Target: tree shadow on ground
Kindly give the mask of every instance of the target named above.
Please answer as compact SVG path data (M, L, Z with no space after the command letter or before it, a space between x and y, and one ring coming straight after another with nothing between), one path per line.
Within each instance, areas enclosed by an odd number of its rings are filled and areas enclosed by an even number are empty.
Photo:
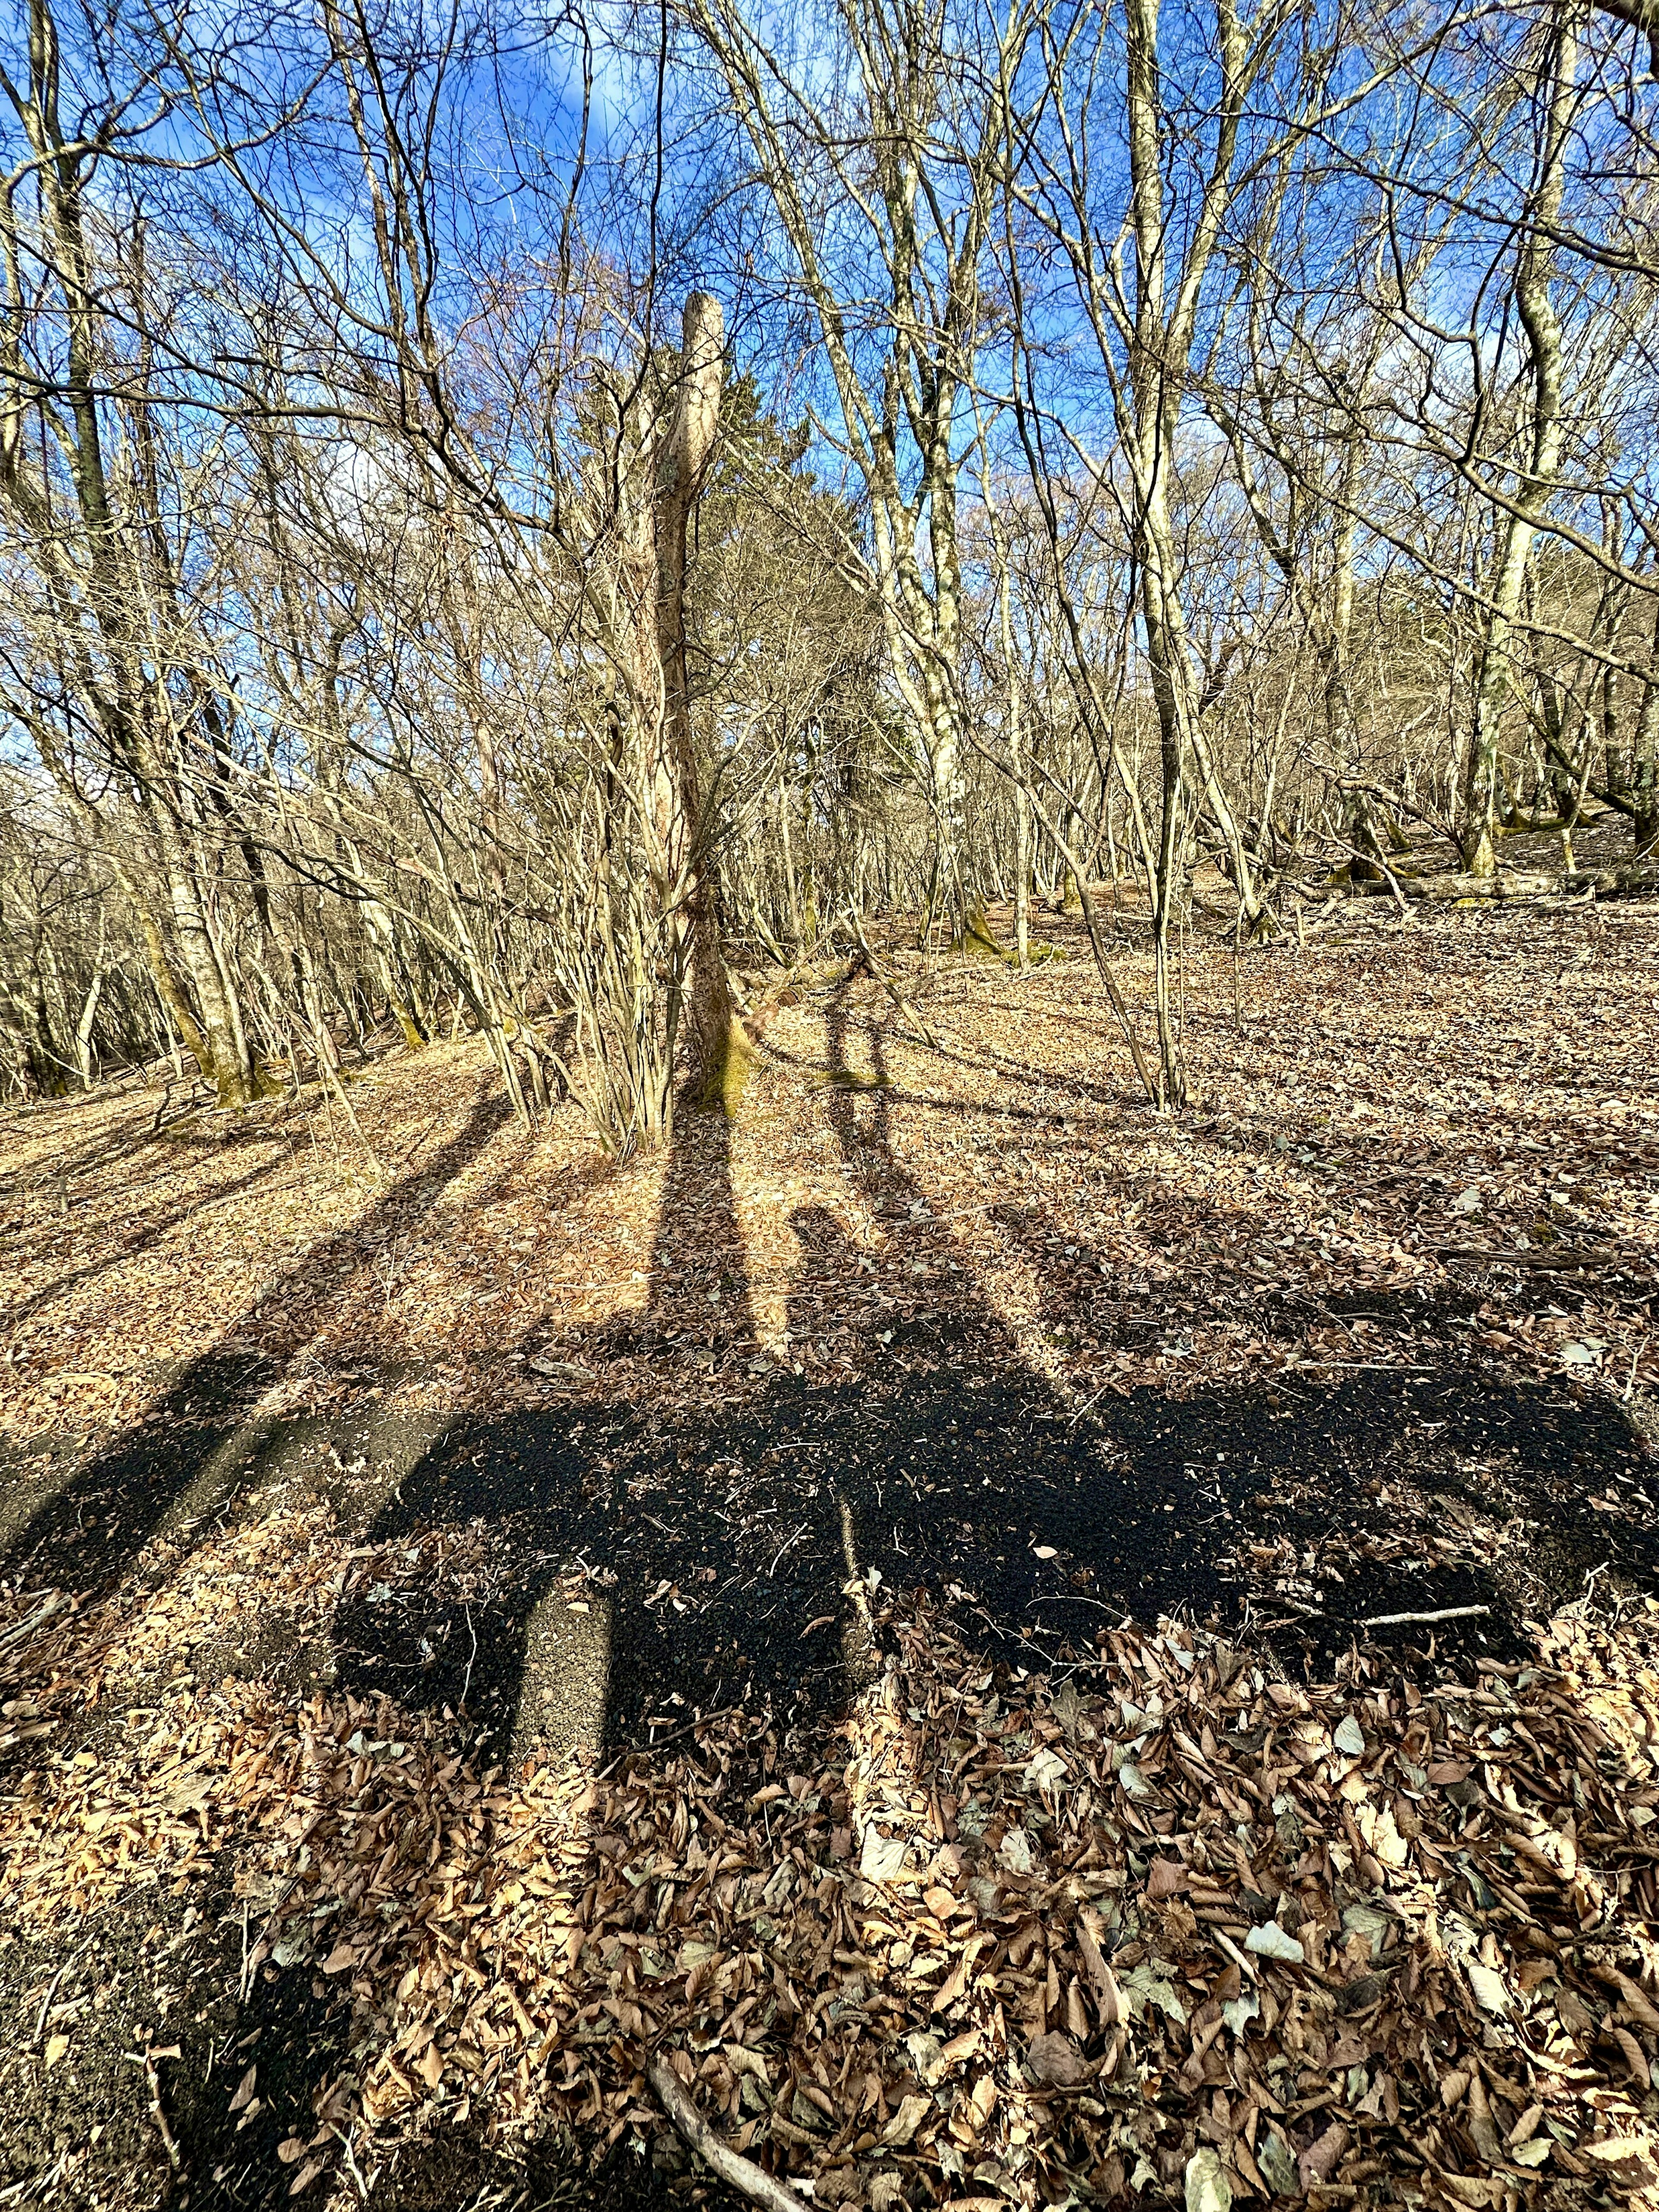
M1659 1547L1601 1516L1585 1492L1638 1463L1633 1440L1600 1403L1502 1383L1457 1365L1421 1300L1368 1291L1365 1314L1437 1354L1413 1370L1379 1362L1265 1382L1104 1394L1090 1406L1036 1370L896 1151L879 1031L873 1076L826 1097L844 1171L884 1233L866 1245L824 1206L791 1217L801 1257L787 1305L788 1360L758 1342L722 1115L684 1115L667 1165L644 1309L556 1344L566 1361L656 1378L631 1395L451 1424L375 1518L371 1542L447 1528L485 1535L495 1571L476 1595L348 1607L338 1621L343 1679L465 1718L493 1759L537 1745L641 1746L714 1708L768 1709L786 1730L844 1699L867 1668L862 1627L872 1585L945 1590L988 1641L1044 1657L1088 1650L1103 1626L1178 1610L1227 1631L1254 1621L1310 1663L1330 1659L1373 1614L1482 1607L1460 1621L1421 1626L1438 1651L1512 1651L1523 1613L1578 1595L1597 1567L1640 1583L1659 1571ZM1012 1212L998 1221L1073 1319L1039 1223ZM1082 1252L1066 1283L1095 1283L1121 1319L1122 1299L1100 1255ZM830 1008L828 1060L846 1066L851 1022L844 993Z
M27 1327L58 1304L118 1267L186 1221L255 1190L288 1161L289 1155L284 1139L268 1138L275 1155L206 1196L152 1207L149 1212L130 1206L121 1228L118 1249L51 1279L7 1312L14 1349Z
M1089 1407L1036 1370L897 1151L879 1030L872 1081L829 1094L828 1115L848 1184L884 1233L864 1242L827 1206L800 1208L785 1358L757 1330L732 1186L730 1127L718 1113L683 1115L666 1169L644 1308L597 1328L557 1332L547 1348L599 1375L560 1404L490 1416L450 1414L362 1494L353 1538L386 1548L440 1530L471 1543L478 1569L469 1585L416 1570L348 1597L334 1617L334 1686L434 1713L484 1763L598 1743L611 1758L676 1735L700 1711L769 1712L783 1743L843 1704L869 1674L872 1592L930 1585L991 1650L1031 1668L1083 1653L1122 1618L1183 1611L1228 1633L1251 1623L1305 1664L1328 1661L1369 1613L1486 1606L1462 1622L1402 1630L1425 1650L1507 1654L1532 1598L1577 1595L1590 1565L1652 1584L1659 1560L1652 1537L1614 1536L1587 1493L1638 1468L1634 1443L1607 1408L1440 1366L1104 1396ZM200 1941L196 2007L178 2014L193 2088L174 2120L195 2205L276 2206L290 2184L275 2146L311 2126L311 2094L349 2038L349 2004L303 1966L241 1992L226 1889L217 1932ZM32 1583L82 1587L130 1569L149 1534L237 1502L282 1444L245 1419L266 1373L258 1361L222 1351L183 1376L155 1421L39 1504L9 1553ZM492 2155L468 2132L428 2169L408 2166L374 2193L380 2204L455 2206ZM432 1199L489 1140L501 1114L480 1104L463 1136L381 1204ZM230 2107L240 2065L199 2066L209 2042L262 2053L262 2110L241 2130ZM1026 1249L1054 1312L1075 1313L1039 1220L1012 1213L1000 1225ZM845 994L830 1010L829 1063L846 1066L853 1027ZM338 1439L367 1459L377 1448L360 1412ZM1079 1276L1124 1299L1096 1254L1081 1254ZM1382 1322L1423 1323L1376 1294ZM1462 1514L1467 1540L1448 1550L1443 1527ZM325 1253L345 1259L363 1224Z
M258 1486L273 1450L280 1451L283 1424L253 1419L258 1401L279 1376L275 1364L259 1351L223 1343L184 1365L142 1422L87 1458L67 1460L51 1446L9 1451L4 1468L8 1495L0 1510L0 1574L34 1588L90 1592L107 1588L131 1571L146 1545L158 1534L186 1533ZM349 1228L323 1241L263 1300L266 1322L279 1330L289 1304L309 1301L337 1274L360 1263L360 1246L382 1224L406 1224L413 1211L428 1212L444 1189L480 1155L506 1119L507 1108L499 1099L479 1097L461 1131L419 1169L392 1185Z

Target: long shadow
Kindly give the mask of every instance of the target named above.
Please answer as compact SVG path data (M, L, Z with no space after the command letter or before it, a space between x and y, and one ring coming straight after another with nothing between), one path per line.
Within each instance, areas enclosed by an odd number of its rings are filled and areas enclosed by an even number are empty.
M161 2201L170 2179L159 2165L155 2131L122 2045L163 2038L180 2043L185 2056L168 2074L167 2094L185 2166L182 2186L198 2207L285 2203L291 2175L276 2157L276 2143L297 2125L311 2133L311 2087L344 2053L350 2021L304 1974L258 1977L239 2002L238 1911L228 1889L234 1859L197 1896L199 1912L153 1890L119 1900L93 1921L86 1940L62 1955L22 1935L0 1948L0 2010L16 2051L27 2051L44 1988L73 1998L78 1983L120 1992L85 2055L100 2085L91 2096L27 2058L9 2081L23 2141L35 2122L43 2174L63 2144L82 2138L90 2119L106 2139L98 2154L112 2186L98 2202ZM0 1551L0 1568L27 1586L98 1594L131 1573L147 1544L172 1534L184 1545L205 1517L247 1509L304 1423L257 1417L258 1401L279 1372L271 1359L220 1346L187 1364L137 1428L55 1480L52 1460L37 1461L33 1505L20 1482L29 1466L15 1459L8 1471L19 1510ZM264 1324L283 1332L286 1299L307 1304L320 1279L357 1261L357 1243L380 1226L426 1210L485 1149L507 1115L505 1101L481 1094L457 1136L386 1193L352 1227L316 1246L264 1301ZM235 2051L239 2069L257 2062L264 2087L252 2128L239 2133L226 2055ZM6 1657L5 1677L29 1691L27 1647ZM181 1985L194 1989L196 2008L168 2020L167 2005ZM74 1717L76 1736L112 1725L92 1709ZM28 1761L41 1747L24 1741L6 1756L8 1767ZM69 1738L52 1740L60 1757Z
M881 1255L859 1250L825 1212L796 1218L811 1256L791 1317L796 1334L847 1380L813 1394L819 1446L856 1502L862 1560L889 1578L969 1591L969 1614L993 1640L1086 1644L1097 1623L1181 1610L1226 1628L1255 1618L1309 1662L1329 1660L1373 1614L1485 1607L1460 1621L1394 1632L1472 1653L1522 1650L1522 1618L1583 1594L1587 1576L1602 1567L1637 1589L1659 1584L1659 1533L1634 1513L1614 1520L1590 1493L1641 1480L1639 1454L1612 1409L1557 1389L1511 1386L1478 1371L1450 1331L1474 1304L1454 1288L1439 1302L1367 1291L1361 1312L1378 1341L1326 1376L1182 1391L1179 1330L1169 1326L1170 1386L1109 1394L1087 1408L1031 1370L1015 1339L975 1289L966 1261L896 1157L878 1034L872 1087L835 1093L828 1109L842 1152L888 1232ZM1129 1328L1124 1291L1097 1253L1055 1255L1051 1223L1011 1206L991 1217L1032 1263L1046 1322L1114 1339ZM844 1000L830 1015L831 1062L845 1066L849 1036ZM1420 1372L1375 1358L1395 1336ZM1277 1328L1298 1335L1306 1320L1288 1301Z
M785 1455L774 1468L722 1417L722 1380L744 1376L759 1358L731 1179L729 1127L721 1114L683 1115L665 1170L646 1308L623 1321L558 1337L558 1350L597 1365L646 1356L686 1377L686 1395L489 1417L452 1416L358 1534L369 1546L441 1533L465 1549L465 1573L408 1575L396 1589L378 1583L343 1602L333 1619L335 1686L349 1694L386 1692L407 1707L442 1715L458 1743L483 1761L647 1741L721 1705L773 1711L782 1722L842 1692L834 1638L822 1658L803 1633L827 1566L828 1525ZM174 2118L197 2203L250 2211L285 2203L292 2175L276 2156L279 2142L313 2132L313 2094L343 2058L353 2033L350 1998L336 1982L265 1965L239 2002L219 2005L210 2021L237 2061L208 2077L194 2066ZM495 2159L473 2125L410 2147L392 2193L398 2204L442 2207L477 2200ZM595 2178L580 2202L629 2208L671 2201L660 2178L650 2171ZM245 2060L258 2059L261 2109L239 2121L230 2100ZM222 1936L202 1978L234 1983L234 1960ZM555 2202L575 2201L553 2184L563 2162L557 2154L543 2183ZM502 2198L514 2199L522 2178L501 2164Z
M1002 1644L1087 1646L1103 1620L1176 1609L1213 1612L1223 1594L1212 1564L1194 1531L1211 1507L1206 1487L1176 1454L1128 1466L1117 1436L1097 1419L1078 1420L1072 1401L1029 1364L1017 1339L985 1295L947 1225L934 1219L922 1188L900 1161L892 1134L892 1107L905 1101L888 1086L879 1032L874 1033L872 1087L836 1092L828 1110L843 1157L887 1232L879 1252L861 1251L821 1208L795 1218L810 1257L792 1311L792 1327L841 1377L815 1392L816 1449L832 1460L853 1505L861 1565L891 1584L955 1589L970 1621ZM845 995L831 1005L831 1060L845 1066L852 1020Z
M130 1571L148 1541L169 1528L192 1523L258 1483L265 1437L247 1426L258 1400L280 1371L264 1354L219 1346L188 1363L140 1424L56 1481L48 1458L33 1485L45 1492L29 1508L27 1455L18 1454L7 1471L17 1512L9 1527L0 1518L0 1572L34 1586L88 1592L106 1587ZM267 1324L280 1324L284 1304L356 1258L356 1246L381 1222L405 1221L413 1207L428 1211L441 1191L479 1155L501 1126L507 1109L500 1100L480 1097L461 1132L418 1170L392 1187L352 1225L313 1249L264 1300Z
M8 1312L6 1319L15 1340L25 1326L58 1301L121 1265L139 1251L186 1220L194 1220L216 1206L247 1194L275 1170L283 1162L270 1159L252 1168L246 1174L203 1199L189 1200L172 1208L129 1220L123 1231L118 1251L54 1278Z
M1557 1579L1569 1584L1599 1526L1583 1493L1636 1464L1613 1416L1562 1399L1492 1389L1448 1360L1425 1378L1396 1372L1106 1396L1091 1409L1035 1370L900 1152L879 1025L869 1025L873 1084L828 1093L827 1111L848 1179L882 1232L866 1244L822 1205L792 1217L801 1261L787 1306L788 1359L769 1354L756 1327L724 1116L686 1114L667 1162L644 1307L599 1328L559 1331L546 1351L636 1377L629 1389L501 1417L453 1416L361 1532L368 1545L447 1531L468 1568L361 1586L334 1617L337 1685L438 1714L485 1763L597 1743L611 1759L683 1729L700 1710L769 1713L782 1738L843 1701L865 1674L864 1615L886 1589L931 1585L993 1650L1033 1666L1082 1650L1125 1616L1185 1611L1228 1631L1254 1614L1287 1646L1329 1656L1365 1613L1478 1603L1463 1650L1518 1649L1516 1585L1474 1542L1453 1565L1431 1567L1401 1548L1399 1496L1490 1514L1507 1479L1553 1518L1529 1549L1574 1534ZM178 2128L199 2203L276 2207L289 2184L275 2145L310 2126L310 2092L351 2036L347 1996L303 1966L258 1983L224 2022L229 2043L287 2055L259 2075L266 2106L241 2132L228 2105L235 2069L218 2071ZM186 1434L183 1471L164 1472L169 1438L131 1447L147 1501L86 1550L59 1500L34 1537L33 1557L111 1572L198 1479L230 1421L210 1393L251 1395L258 1381L216 1354L168 1401ZM1078 1313L1085 1283L1100 1283L1121 1324L1126 1291L1085 1252L1073 1276L1037 1265L1050 1315ZM480 1108L466 1133L407 1186L439 1185L480 1149L501 1116ZM997 1223L1039 1263L1054 1259L1043 1223L1011 1208ZM75 1496L118 1516L120 1458L112 1455ZM856 1023L845 992L829 1012L829 1060L846 1067ZM1632 1543L1623 1571L1653 1583L1659 1552ZM1424 1332L1421 1309L1392 1316L1382 1293L1369 1303L1383 1323Z
M823 1206L792 1218L802 1256L787 1317L799 1378L759 1352L732 1187L729 1128L720 1115L684 1115L666 1170L644 1309L556 1346L591 1365L645 1364L657 1393L453 1424L380 1513L370 1540L470 1527L487 1542L493 1571L465 1593L440 1583L398 1605L348 1606L337 1626L345 1679L462 1718L489 1755L576 1741L642 1745L702 1709L767 1706L786 1724L842 1697L857 1676L858 1627L872 1582L952 1589L989 1638L1044 1650L1086 1647L1101 1626L1178 1610L1228 1626L1249 1618L1326 1658L1371 1613L1486 1606L1440 1633L1473 1650L1510 1648L1523 1597L1575 1595L1597 1563L1640 1580L1659 1566L1653 1547L1613 1530L1583 1498L1585 1468L1633 1459L1620 1425L1569 1400L1498 1386L1457 1365L1442 1343L1426 1375L1385 1370L1180 1393L1179 1340L1171 1342L1171 1389L1142 1389L1086 1407L1035 1370L898 1152L880 1031L872 1028L873 1079L825 1096L844 1167L885 1233L866 1249ZM1062 1271L1042 1224L1007 1207L992 1218L1030 1257L1051 1323L1104 1319L1108 1340L1128 1328L1131 1294L1087 1251ZM1527 1579L1478 1543L1434 1543L1431 1521L1533 1520ZM1376 1291L1364 1313L1423 1346L1458 1314ZM828 1016L829 1062L845 1068L854 1024L845 991ZM1267 1325L1289 1338L1302 1324L1290 1307Z
M410 1472L367 1534L370 1543L439 1528L487 1530L492 1571L476 1595L433 1582L399 1607L348 1605L336 1626L342 1680L460 1717L490 1758L520 1751L640 1743L717 1707L771 1710L786 1726L842 1690L838 1640L811 1628L815 1607L841 1623L846 1571L831 1486L802 1474L793 1441L805 1395L795 1380L760 1358L731 1182L730 1127L720 1112L682 1113L665 1174L645 1309L589 1332L559 1334L562 1358L593 1365L642 1358L684 1382L630 1401L467 1420L453 1427ZM764 1365L770 1378L757 1389L750 1370Z

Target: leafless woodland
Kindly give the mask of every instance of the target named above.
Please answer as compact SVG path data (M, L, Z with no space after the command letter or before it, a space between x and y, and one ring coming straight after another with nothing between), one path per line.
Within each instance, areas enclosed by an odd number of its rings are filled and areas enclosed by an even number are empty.
M1659 836L1659 538L1654 526L1654 17L1648 0L1411 10L1386 0L1198 0L1180 8L837 0L775 17L743 0L676 0L556 20L367 0L312 8L26 6L5 42L0 349L1 1077L14 1099L58 1094L167 1057L226 1109L318 1084L350 1115L340 1060L370 1037L481 1032L520 1118L572 1097L616 1152L661 1139L682 1083L710 1097L729 1082L746 969L860 947L868 915L1027 963L1034 902L1079 907L1150 1099L1179 1109L1188 1088L1171 980L1195 919L1260 944L1332 888L1389 898L1628 889ZM1547 828L1559 866L1516 884L1504 841ZM1124 1001L1111 963L1128 941L1156 954L1146 1003Z

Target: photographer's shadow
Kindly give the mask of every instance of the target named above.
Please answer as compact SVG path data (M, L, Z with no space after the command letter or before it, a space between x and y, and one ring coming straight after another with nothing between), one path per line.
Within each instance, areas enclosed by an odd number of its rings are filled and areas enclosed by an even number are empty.
M649 1385L552 1407L455 1421L406 1476L365 1536L371 1546L441 1534L448 1565L352 1595L337 1615L337 1668L344 1686L461 1719L488 1760L561 1755L579 1746L645 1746L715 1710L770 1715L786 1729L846 1695L848 1654L860 1649L862 1611L848 1599L846 1542L831 1481L804 1466L798 1446L812 1395L787 1370L760 1358L731 1182L729 1127L722 1113L682 1114L665 1173L645 1309L583 1334L562 1331L556 1344L562 1362L627 1372L641 1354L649 1357Z

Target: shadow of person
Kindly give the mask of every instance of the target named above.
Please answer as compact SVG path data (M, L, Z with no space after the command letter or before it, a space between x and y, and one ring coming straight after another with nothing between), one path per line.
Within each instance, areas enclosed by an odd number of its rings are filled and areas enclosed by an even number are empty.
M893 1221L880 1259L854 1241L826 1210L811 1209L793 1219L808 1261L791 1315L791 1329L840 1373L814 1384L802 1424L801 1463L823 1467L848 1519L848 1548L861 1577L901 1589L922 1585L955 1595L974 1627L1001 1644L1033 1644L1044 1653L1088 1646L1103 1617L1213 1610L1221 1594L1212 1564L1194 1532L1207 1501L1184 1464L1133 1463L1112 1431L1076 1413L1045 1377L1033 1371L929 1216L904 1213Z
M1194 1387L1176 1357L1190 1340L1173 1339L1170 1382L1085 1404L1036 1370L898 1154L883 1020L856 1024L845 991L830 1008L830 1062L843 1077L828 1107L846 1166L883 1233L866 1248L821 1207L794 1218L805 1258L789 1322L813 1384L809 1450L835 1468L861 1573L964 1593L965 1622L995 1641L1055 1651L1121 1620L1180 1613L1231 1629L1257 1608L1286 1643L1328 1659L1370 1614L1478 1607L1450 1637L1494 1652L1516 1647L1532 1593L1509 1563L1475 1540L1437 1549L1432 1539L1466 1485L1461 1456L1478 1449L1512 1467L1515 1510L1566 1529L1571 1435L1605 1449L1611 1425L1587 1409L1451 1370L1437 1375L1396 1370ZM1133 1303L1096 1254L1082 1253L1063 1303L1046 1284L1054 1265L1053 1220L1006 1207L992 1215L1014 1251L1030 1261L1041 1320L1088 1321L1092 1304L1113 1309L1099 1334L1118 1334ZM1608 1556L1606 1534L1589 1528L1589 1550L1540 1540L1526 1547L1540 1595L1577 1595L1588 1565ZM1423 1487L1422 1541L1389 1541L1404 1484ZM1438 1436L1438 1473L1425 1470L1425 1441ZM848 1063L860 1044L869 1065L859 1074Z
M712 1709L769 1711L786 1727L844 1698L868 1670L864 1623L872 1584L962 1591L967 1618L995 1639L1044 1651L1086 1647L1102 1626L1176 1612L1230 1626L1255 1601L1345 1638L1355 1615L1340 1597L1339 1552L1366 1519L1365 1455L1408 1449L1414 1416L1393 1375L1289 1398L1265 1385L1144 1389L1088 1407L1036 1369L899 1151L883 1022L857 1019L846 991L828 1012L830 1063L845 1077L826 1101L843 1169L881 1233L861 1241L824 1205L791 1217L801 1257L786 1307L791 1361L770 1360L757 1339L724 1114L683 1112L665 1165L643 1305L592 1328L556 1331L546 1347L599 1376L600 1388L538 1409L455 1418L425 1450L366 1533L371 1545L441 1533L447 1564L376 1600L360 1590L340 1608L336 1648L343 1680L460 1718L487 1758L649 1744ZM1311 1513L1336 1571L1316 1601L1282 1558L1253 1579L1247 1557L1253 1498L1297 1486L1300 1503L1272 1539L1302 1543ZM1472 1559L1434 1586L1442 1604L1501 1604L1489 1563ZM1408 1559L1379 1584L1375 1610L1404 1609L1425 1585ZM1026 1248L1044 1301L1042 1224L1003 1224ZM1092 1257L1093 1275L1121 1316L1127 1302Z
M1103 1616L1213 1610L1221 1594L1212 1560L1194 1534L1209 1501L1184 1462L1133 1464L1109 1428L1077 1414L1070 1400L1034 1368L896 1149L884 1030L873 1022L863 1031L871 1071L856 1078L848 1064L854 1018L845 991L832 1002L827 1027L830 1064L845 1076L827 1109L846 1165L884 1233L868 1246L857 1242L826 1207L808 1208L792 1217L803 1261L789 1309L789 1331L813 1380L800 1423L799 1463L831 1472L850 1559L864 1581L956 1591L970 1620L995 1641L1046 1650L1088 1644Z
M281 1367L270 1353L226 1341L186 1364L139 1423L56 1478L48 1463L33 1489L14 1472L10 1513L0 1507L0 1572L33 1585L82 1592L108 1587L131 1571L149 1542L172 1534L186 1541L190 1529L257 1486L283 1424L254 1418L258 1400L279 1377ZM350 1225L313 1248L263 1300L262 1331L298 1344L311 1332L310 1311L321 1287L360 1264L385 1227L407 1227L413 1215L431 1210L442 1190L481 1155L507 1115L505 1101L481 1094L460 1131L417 1169L394 1183Z
M844 1692L847 1566L834 1486L802 1457L803 1388L760 1352L732 1182L730 1124L720 1110L680 1113L665 1171L643 1309L555 1340L562 1363L600 1371L605 1399L454 1421L405 1478L364 1537L370 1545L441 1532L452 1558L471 1563L416 1583L397 1604L353 1597L336 1618L341 1680L461 1718L486 1759L562 1754L579 1745L643 1746L715 1709L772 1714L785 1729Z

